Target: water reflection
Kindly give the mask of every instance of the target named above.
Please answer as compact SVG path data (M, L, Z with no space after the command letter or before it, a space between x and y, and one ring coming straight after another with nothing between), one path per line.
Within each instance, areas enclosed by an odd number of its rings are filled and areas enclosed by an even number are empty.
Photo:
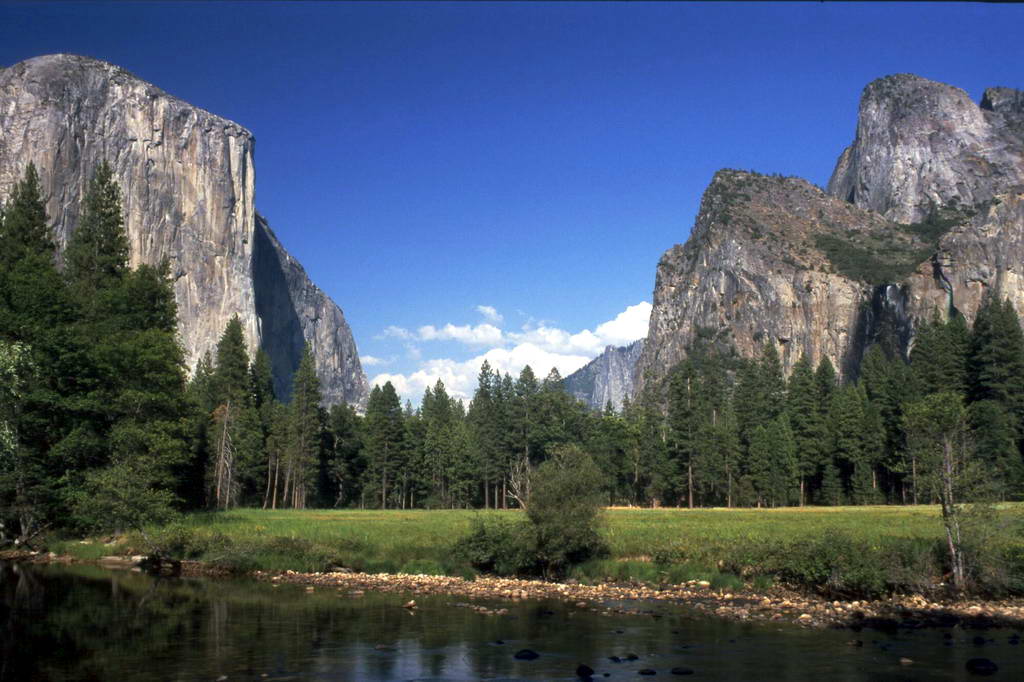
M672 667L691 667L700 680L966 680L965 660L982 654L1001 667L994 679L1024 679L1024 652L1009 642L1012 631L986 632L993 641L979 647L971 641L979 633L935 630L891 635L869 631L810 631L792 627L739 624L693 618L678 609L662 607L658 616L601 616L561 604L533 602L511 605L508 617L486 616L454 605L454 597L416 597L420 608L412 613L399 606L409 597L368 593L358 597L326 588L309 593L304 588L243 581L156 579L140 574L87 567L0 566L0 621L3 629L0 680L215 680L224 676L229 680L386 680L573 679L580 662L597 670L596 679L640 679L639 670L654 669L660 678L671 677ZM521 648L535 649L541 656L535 661L516 661L512 655ZM608 657L624 658L635 653L637 660L614 663Z

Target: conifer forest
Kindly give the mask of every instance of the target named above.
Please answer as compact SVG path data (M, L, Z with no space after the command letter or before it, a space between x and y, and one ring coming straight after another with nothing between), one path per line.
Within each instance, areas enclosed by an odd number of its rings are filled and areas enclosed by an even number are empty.
M856 376L840 377L827 359L815 365L803 357L786 378L775 345L766 345L757 359L741 358L714 329L700 336L666 380L617 410L591 411L564 391L558 371L537 374L528 366L515 378L482 365L474 395L468 402L452 397L441 382L426 390L418 407L402 404L392 384L374 387L363 414L343 403L324 409L311 353L306 348L286 404L275 396L268 356L249 353L237 317L224 329L215 353L202 357L190 377L176 331L176 309L169 267L130 266L120 191L107 164L98 166L84 196L80 224L62 251L49 232L38 172L30 164L0 214L0 496L5 534L26 537L48 528L84 529L154 523L176 510L235 508L516 508L527 497L531 472L566 447L589 453L601 472L600 492L607 504L646 507L755 507L934 503L945 495L940 467L957 471L957 501L1024 498L1024 335L1015 309L995 291L970 324L956 312L920 323L908 358L883 338L866 351Z

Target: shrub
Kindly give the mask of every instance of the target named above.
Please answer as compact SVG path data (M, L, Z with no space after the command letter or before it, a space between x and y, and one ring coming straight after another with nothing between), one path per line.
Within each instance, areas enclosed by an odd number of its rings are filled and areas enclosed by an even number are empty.
M572 566L607 554L607 548L598 531L602 506L602 473L590 456L575 446L567 446L556 451L553 457L543 463L531 477L531 491L527 512L532 528L538 561L546 578L564 576Z
M452 554L458 560L466 563L481 572L506 576L513 575L535 575L540 572L535 551L532 534L525 523L497 519L488 523L480 519L474 519L470 533L455 543Z

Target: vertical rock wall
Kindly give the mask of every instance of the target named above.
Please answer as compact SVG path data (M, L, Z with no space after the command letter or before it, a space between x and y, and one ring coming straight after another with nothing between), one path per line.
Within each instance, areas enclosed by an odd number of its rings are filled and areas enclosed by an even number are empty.
M102 160L109 162L122 189L131 264L170 262L179 313L179 328L190 368L208 351L212 351L228 321L235 313L240 317L251 352L262 345L274 350L297 343L294 338L280 339L263 331L280 327L267 315L257 315L257 293L268 288L257 281L254 265L257 231L254 204L254 138L247 129L189 104L109 63L72 55L50 55L27 60L0 71L0 200L6 197L30 160L38 167L47 197L47 210L60 249L78 224L80 198L95 166ZM350 331L339 309L307 279L300 266L293 264L287 286L299 308L287 312L299 321L293 327L313 344L326 402L365 402L367 389ZM295 263L274 238L272 248L288 262ZM291 373L277 375L279 389L290 384ZM277 369L285 371L290 363L279 363ZM273 315L286 314L277 307Z

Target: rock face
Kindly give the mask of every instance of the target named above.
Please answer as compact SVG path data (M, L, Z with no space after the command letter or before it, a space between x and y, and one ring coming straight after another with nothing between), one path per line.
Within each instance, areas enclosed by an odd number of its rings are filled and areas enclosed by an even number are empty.
M960 89L904 74L879 79L864 88L855 142L842 153L828 187L828 193L905 223L925 218L934 207L966 207L966 217L938 239L935 262L924 263L904 281L909 291L908 312L915 320L929 316L935 308L946 314L950 303L971 322L987 293L994 291L1010 299L1019 313L1024 312L1024 283L1021 270L1024 257L1024 207L1020 206L1024 187L1024 93L1004 87L987 88L978 106ZM939 283L937 268L947 286Z
M601 410L610 402L615 410L621 409L624 401L634 394L633 385L636 365L644 346L644 339L622 347L607 346L602 354L580 369L565 378L564 385L567 392L586 403L593 409Z
M879 79L866 86L861 99L855 142L842 153L828 185L828 193L907 224L924 218L932 206L944 206L952 202L971 207L1023 183L1022 138L1015 120L1020 116L1019 103L1012 91L1002 88L992 89L979 107L963 90L908 74L901 74Z
M815 363L827 355L839 368L857 333L862 301L871 296L872 286L838 272L818 243L823 235L843 234L867 244L891 232L891 222L830 196L803 180L729 170L718 171L704 195L689 242L666 251L658 265L649 333L636 370L637 388L663 377L672 366L684 359L687 345L699 335L712 337L724 345L732 345L745 357L755 356L766 342L777 343L784 366L787 370L805 353ZM909 235L901 241L913 243Z
M108 62L70 55L49 55L28 60L0 71L0 200L6 197L29 161L36 163L48 198L47 208L59 250L77 226L80 198L95 165L106 159L122 188L131 264L170 262L179 313L179 326L190 368L208 351L212 351L231 316L239 314L251 352L262 346L273 357L278 391L289 386L303 344L292 332L297 331L312 344L326 404L344 401L361 404L369 393L350 331L339 308L314 286L258 218L254 206L254 137L244 127L187 104Z
M787 371L802 353L816 363L826 355L845 377L855 376L867 346L882 340L895 352L908 353L917 321L956 310L972 321L986 294L995 291L1011 300L1020 314L1024 308L1024 93L1006 88L989 88L978 106L962 90L908 74L879 79L864 88L854 142L840 156L826 193L799 179L720 170L706 191L689 241L666 252L658 266L649 335L636 369L636 389L661 378L685 356L685 348L698 334L711 335L750 358L764 342L776 343Z
M257 214L255 227L253 271L254 278L255 308L261 327L264 348L270 357L275 379L275 391L278 396L290 396L290 378L298 367L304 344L310 343L315 357L325 403L333 404L345 401L363 406L368 395L368 383L359 363L355 342L340 308L309 279L300 263L287 252L277 239L263 216Z

